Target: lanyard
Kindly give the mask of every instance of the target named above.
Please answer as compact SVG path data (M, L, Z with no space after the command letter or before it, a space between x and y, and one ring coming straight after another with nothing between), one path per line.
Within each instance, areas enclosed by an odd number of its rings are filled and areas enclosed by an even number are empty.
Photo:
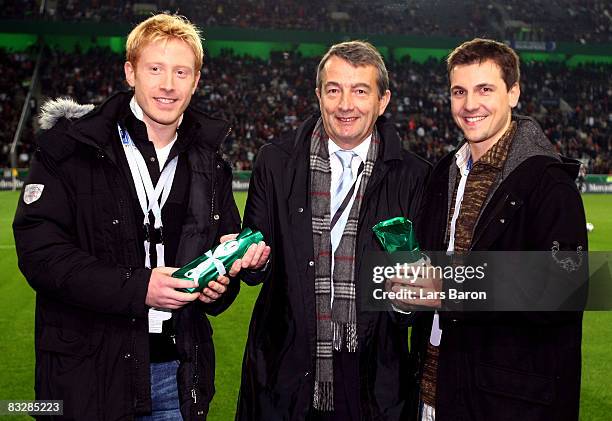
M155 220L153 228L155 233L160 235L155 239L157 256L157 266L165 266L164 255L163 228L161 211L169 195L175 174L178 160L178 156L174 157L164 168L156 186L154 187L147 167L144 159L142 155L135 145L128 132L118 125L118 129L120 137L136 190L140 206L144 216L145 242L144 240L145 258L145 267L151 268L150 257L150 243L152 239L152 233L149 218L149 213L152 212Z

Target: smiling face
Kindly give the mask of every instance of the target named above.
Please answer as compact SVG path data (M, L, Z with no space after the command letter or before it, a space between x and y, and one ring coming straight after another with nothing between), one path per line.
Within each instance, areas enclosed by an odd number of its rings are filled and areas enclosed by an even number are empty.
M455 66L450 72L451 98L451 110L453 118L470 144L478 144L481 150L486 151L501 138L509 126L511 119L511 109L517 105L520 94L518 82L508 90L502 77L501 69L493 60L486 60L481 63Z
M146 124L155 128L162 126L177 126L180 117L187 107L199 81L200 71L195 68L195 54L186 42L176 38L148 43L141 49L136 64L126 62L124 68L127 82L133 88L136 101L143 111L143 119Z
M372 65L354 66L347 61L337 56L331 56L323 67L321 89L316 89L325 130L330 139L343 149L351 149L357 146L371 134L377 118L382 115L391 98L389 89L380 97L377 86L377 69Z

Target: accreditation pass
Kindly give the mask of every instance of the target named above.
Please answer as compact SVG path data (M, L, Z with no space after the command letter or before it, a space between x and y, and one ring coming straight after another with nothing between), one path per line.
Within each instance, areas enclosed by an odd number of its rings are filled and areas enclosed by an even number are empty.
M0 400L0 415L17 415L21 414L38 415L63 415L63 401L61 400Z

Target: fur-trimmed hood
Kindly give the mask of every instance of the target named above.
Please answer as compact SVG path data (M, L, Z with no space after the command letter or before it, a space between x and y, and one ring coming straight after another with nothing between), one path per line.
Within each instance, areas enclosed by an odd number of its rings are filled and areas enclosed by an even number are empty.
M82 105L67 97L63 97L45 102L38 117L39 122L42 130L36 141L37 145L57 160L63 159L73 153L77 144L85 144L93 147L107 156L112 157L114 152L110 142L118 138L117 125L129 112L129 102L134 94L130 91L121 91L112 95L101 104L97 106L90 104ZM228 135L230 131L229 123L224 120L209 116L190 105L185 111L185 116L191 123L193 132L190 136L197 140L193 143L217 153L222 142Z
M46 101L41 107L40 113L38 117L38 122L42 130L50 130L60 119L65 118L70 120L80 118L93 110L95 106L92 104L80 104L68 97L62 97Z

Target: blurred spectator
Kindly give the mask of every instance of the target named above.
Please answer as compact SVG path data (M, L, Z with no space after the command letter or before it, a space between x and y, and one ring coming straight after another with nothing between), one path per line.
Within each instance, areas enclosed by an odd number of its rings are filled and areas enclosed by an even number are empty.
M295 0L234 0L230 1L208 0L149 0L143 3L124 0L68 0L49 3L42 18L61 21L117 22L133 23L151 12L167 10L184 14L200 26L225 26L245 28L290 29L377 34L404 34L431 36L448 36L471 38L476 36L534 41L569 41L583 43L601 43L612 42L612 8L609 0L515 0L510 2L475 0L460 2L452 0L414 0L407 2L384 0L347 0L343 1L313 0L306 2ZM36 1L0 0L0 18L37 19L39 8Z
M30 86L30 81L34 68L34 61L28 52L13 53L0 49L0 167L8 166L10 162L9 152L13 139L22 111L25 99ZM31 141L24 144L18 150L18 157L29 159ZM32 127L29 123L25 128L24 135L28 138L32 138Z
M305 58L296 53L278 52L266 60L236 56L229 50L217 56L205 59L198 91L192 99L200 109L226 119L231 123L232 131L224 146L229 160L236 170L249 170L259 147L282 133L298 126L297 116L304 116L319 110L315 94L314 77L319 58ZM609 173L612 162L612 112L609 101L612 94L611 65L595 64L571 67L556 62L531 62L522 64L522 95L516 112L536 117L560 154L585 161L589 173ZM455 147L461 135L450 116L447 78L444 61L432 59L424 63L416 63L406 57L401 61L387 61L393 97L387 111L393 116L405 148L413 151L431 162L435 162ZM41 78L41 97L71 96L81 103L98 103L112 93L127 88L123 82L123 57L106 49L94 48L84 52L49 51L45 56ZM18 95L0 95L0 105L3 109L4 123L13 124L3 132L2 145L11 140L23 102L32 65L31 60L4 53L0 57L1 92L13 92L18 85ZM25 153L33 138L30 131L23 137Z

